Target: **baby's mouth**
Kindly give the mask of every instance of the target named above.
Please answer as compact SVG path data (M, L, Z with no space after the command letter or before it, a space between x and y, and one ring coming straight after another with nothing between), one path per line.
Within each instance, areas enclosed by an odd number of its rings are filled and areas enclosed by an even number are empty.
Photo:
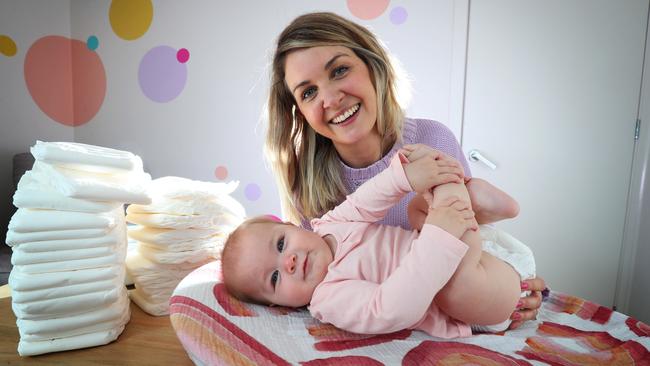
M331 120L331 123L335 124L339 124L344 122L357 113L360 108L360 103L356 104L345 111Z

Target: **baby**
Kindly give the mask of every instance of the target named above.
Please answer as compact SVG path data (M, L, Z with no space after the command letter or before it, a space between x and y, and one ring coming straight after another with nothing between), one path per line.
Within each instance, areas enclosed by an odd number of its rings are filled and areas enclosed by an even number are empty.
M461 175L456 183L441 184L430 190L437 178L421 172L435 171L426 164L439 164L423 146L412 146L395 154L389 167L362 185L343 202L320 218L311 221L314 232L264 216L249 219L232 232L227 241L222 256L223 280L230 293L243 301L293 307L309 306L309 310L315 318L351 332L362 333L387 333L405 329L419 329L433 336L445 338L468 336L474 331L498 331L506 329L520 296L520 279L534 275L534 261L529 248L507 235L489 227L490 240L482 241ZM378 224L389 208L414 189L426 196L430 206L420 231Z

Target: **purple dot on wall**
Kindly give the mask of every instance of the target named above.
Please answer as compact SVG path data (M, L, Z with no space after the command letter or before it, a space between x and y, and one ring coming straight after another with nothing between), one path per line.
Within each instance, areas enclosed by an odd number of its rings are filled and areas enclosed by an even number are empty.
M226 167L222 166L218 166L215 170L215 177L220 180L222 180L226 179L228 175L228 171Z
M393 24L398 25L402 24L406 21L408 17L408 13L404 7L399 6L394 8L393 8L390 13L390 19Z
M177 55L176 54L177 60L181 63L185 63L189 60L190 54L188 50L184 48L180 48L182 49L178 50Z
M177 51L171 47L167 46L157 46L148 51L143 57L140 63L138 73L138 78L141 89L146 96L153 101L161 103L168 102L176 98L181 93L185 86L187 78L187 65L177 61Z
M245 186L245 194L246 198L250 201L255 201L259 199L261 195L261 191L260 187L256 184L255 183L251 183Z

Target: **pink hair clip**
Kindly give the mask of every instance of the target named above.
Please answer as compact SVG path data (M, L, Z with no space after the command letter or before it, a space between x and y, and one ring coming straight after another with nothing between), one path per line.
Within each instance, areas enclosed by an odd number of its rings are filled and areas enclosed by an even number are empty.
M283 222L278 216L271 214L266 214L265 216L274 221L282 223Z

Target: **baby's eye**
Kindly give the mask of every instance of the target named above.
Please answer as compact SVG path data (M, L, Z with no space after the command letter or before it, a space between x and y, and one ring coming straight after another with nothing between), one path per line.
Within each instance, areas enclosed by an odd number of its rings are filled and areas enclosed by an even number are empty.
M275 270L272 274L271 279L271 283L274 288L275 288L279 275L279 271L277 270Z
M336 68L335 68L332 73L333 77L337 78L343 76L349 69L349 67L345 66L340 66Z
M284 237L280 238L277 243L277 248L278 252L282 252L284 248Z
M308 87L303 91L301 95L303 100L305 100L311 97L315 92L317 90L313 87Z

